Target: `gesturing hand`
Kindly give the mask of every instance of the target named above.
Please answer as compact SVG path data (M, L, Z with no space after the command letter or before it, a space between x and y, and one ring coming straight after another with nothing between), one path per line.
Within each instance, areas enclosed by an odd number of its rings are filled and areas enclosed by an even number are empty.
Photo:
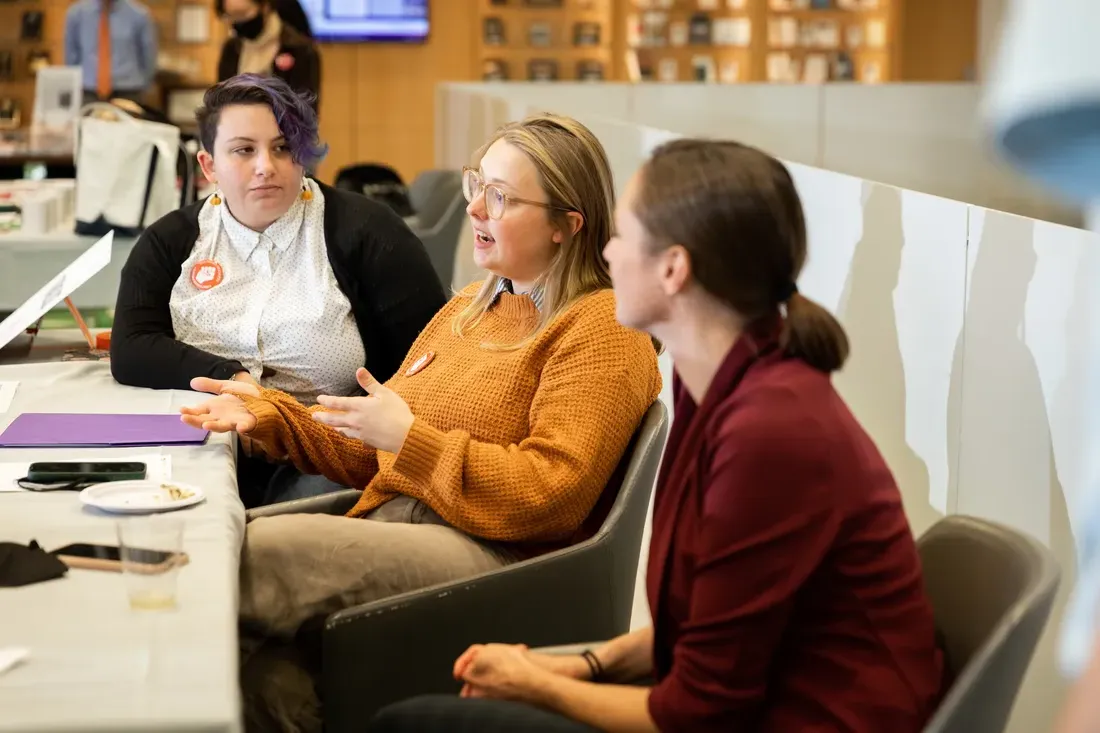
M196 378L190 383L193 390L218 395L214 398L192 407L182 407L180 411L182 421L197 428L218 432L237 432L245 435L256 427L257 419L245 406L243 402L237 395L259 396L260 388L251 382L224 380L215 380L207 378Z
M365 397L338 397L323 395L318 397L318 403L332 412L318 411L313 414L314 419L339 430L346 435L359 440L380 450L395 453L399 452L415 420L408 405L400 396L374 379L364 367L356 371L357 382L369 395Z
M204 392L216 395L229 394L245 395L253 397L259 397L261 392L259 385L250 378L241 380L219 380L203 377L198 377L191 380L190 385L193 390L199 392Z

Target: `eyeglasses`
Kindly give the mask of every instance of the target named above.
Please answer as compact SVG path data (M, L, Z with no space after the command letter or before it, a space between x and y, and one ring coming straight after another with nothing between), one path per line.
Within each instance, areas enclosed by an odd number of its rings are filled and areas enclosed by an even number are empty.
M525 204L558 211L571 212L576 210L545 203L511 196L494 184L485 184L480 175L475 169L468 167L463 167L463 192L467 202L472 202L484 191L485 197L486 214L492 219L498 220L502 218L508 203Z

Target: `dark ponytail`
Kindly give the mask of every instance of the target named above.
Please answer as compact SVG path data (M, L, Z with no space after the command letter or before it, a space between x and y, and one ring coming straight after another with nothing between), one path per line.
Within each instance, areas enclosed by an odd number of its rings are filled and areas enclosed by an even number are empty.
M844 329L834 316L815 302L795 292L786 303L786 314L781 342L787 354L801 359L811 366L825 373L831 373L840 369L847 358L849 351L849 343Z

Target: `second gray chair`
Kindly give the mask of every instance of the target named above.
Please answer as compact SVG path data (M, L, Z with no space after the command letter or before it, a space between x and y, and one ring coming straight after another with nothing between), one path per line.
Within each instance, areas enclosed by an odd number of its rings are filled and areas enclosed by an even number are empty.
M938 630L944 638L948 665L955 679L941 704L924 733L1003 733L1016 696L1051 611L1061 572L1051 552L1031 537L1007 527L973 517L952 516L939 521L917 541Z
M465 216L466 203L462 190L461 172L453 170L429 170L418 175L409 186L409 201L416 215L405 220L421 240L444 288L449 290L453 277L454 261L458 238Z

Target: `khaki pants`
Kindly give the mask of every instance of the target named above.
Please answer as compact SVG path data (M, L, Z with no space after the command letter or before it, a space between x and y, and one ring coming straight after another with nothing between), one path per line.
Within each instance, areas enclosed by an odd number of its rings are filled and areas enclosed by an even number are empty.
M247 731L321 731L321 720L314 682L316 676L315 651L297 647L293 637L304 622L345 608L502 567L515 559L507 550L477 540L446 525L427 505L401 496L360 519L323 515L287 515L258 519L248 524L241 558L240 617L247 631L242 634L242 687Z

